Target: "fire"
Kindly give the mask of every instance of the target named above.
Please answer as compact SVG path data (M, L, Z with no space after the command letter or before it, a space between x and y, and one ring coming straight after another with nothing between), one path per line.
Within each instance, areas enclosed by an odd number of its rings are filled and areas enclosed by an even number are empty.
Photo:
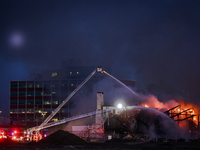
M190 114L193 115L194 115L194 110L191 109Z
M187 103L181 100L176 101L174 100L170 100L166 102L160 102L155 96L151 95L144 98L145 102L140 105L144 107L148 107L153 108L159 110L163 112L170 110L171 108L175 108L170 111L170 114L175 121L179 121L179 126L182 127L186 128L187 124L181 121L186 119L194 122L197 126L199 121L198 113L199 115L199 110L197 105L187 102L189 103Z
M160 110L167 110L176 106L181 105L181 108L177 108L176 110L178 114L179 111L179 113L185 110L189 109L191 109L186 112L191 115L195 115L199 114L198 109L196 106L188 103L187 104L183 102L180 101L178 102L174 100L170 100L164 103L165 102L162 102L158 101L158 100L155 96L151 95L147 97L145 103L142 103L141 106L153 108Z
M173 100L171 100L165 103L158 101L158 100L155 96L151 95L147 97L146 98L146 102L141 104L141 106L153 108L160 110L162 109L166 109L166 110L173 107L178 105L178 102L177 102Z

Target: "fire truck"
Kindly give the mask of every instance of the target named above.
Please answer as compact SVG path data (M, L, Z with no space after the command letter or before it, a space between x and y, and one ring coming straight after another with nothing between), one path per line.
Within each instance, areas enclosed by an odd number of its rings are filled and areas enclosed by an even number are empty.
M0 139L7 139L7 132L3 130L0 130Z

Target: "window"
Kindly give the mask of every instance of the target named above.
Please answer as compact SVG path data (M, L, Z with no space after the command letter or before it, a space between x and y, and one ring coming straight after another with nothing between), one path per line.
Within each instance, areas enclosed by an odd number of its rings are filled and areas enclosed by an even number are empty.
M44 100L44 104L46 105L50 105L51 104L51 100Z
M19 92L19 96L26 96L26 92Z
M62 108L61 111L63 113L67 113L68 111L68 109L66 108Z
M61 81L61 86L64 87L68 87L68 81Z
M58 104L58 100L52 100L52 103L56 105Z
M53 118L52 121L56 122L57 120L58 122L58 118Z
M10 113L17 113L17 109L10 109Z
M42 87L42 82L36 82L35 85L36 88L38 88Z
M10 93L11 97L13 96L17 96L17 92L12 92Z
M19 105L25 105L26 101L24 100L19 100Z
M28 91L27 94L27 96L34 96L34 91Z
M16 83L11 83L11 88L17 88L18 86L18 84Z
M78 86L77 85L77 80L70 80L69 82L69 86L74 87Z
M42 100L35 100L35 104L38 105L38 104L42 104Z
M19 88L25 88L26 87L26 83L19 83Z
M34 86L34 82L28 82L27 85L28 88L33 88Z
M11 100L10 103L12 105L17 105L17 100Z
M41 112L41 109L37 109L36 111L35 109L35 113L39 113ZM37 117L39 118L38 115ZM37 115L38 114L36 114L36 115Z
M51 108L44 108L43 114L44 113L51 113L51 111L52 113Z
M70 75L72 75L72 72L70 72Z
M42 96L42 92L38 91L35 91L35 96Z
M27 100L27 105L34 105L34 100Z
M51 96L51 92L49 91L44 91L44 96Z
M19 109L19 113L25 113L25 109Z
M51 81L47 82L44 82L44 87L51 87Z
M80 74L78 71L77 74Z
M52 81L52 87L59 87L59 81Z
M68 94L68 90L61 90L61 95L63 96L67 96Z
M27 111L27 113L34 113L34 109L28 108Z
M52 77L57 76L57 73L55 71L53 74L52 72Z
M53 90L51 94L54 95L55 95L59 96L59 92L60 94L59 90Z

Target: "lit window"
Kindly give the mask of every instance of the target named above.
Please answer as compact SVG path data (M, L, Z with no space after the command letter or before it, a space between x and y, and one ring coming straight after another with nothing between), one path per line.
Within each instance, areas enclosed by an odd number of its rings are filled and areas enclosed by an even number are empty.
M36 113L40 113L42 111L40 110L35 110Z
M57 76L57 73L55 71L53 74L52 72L52 77Z
M79 74L79 72L76 73Z
M70 72L70 75L72 75L72 72Z
M44 104L47 105L51 104L51 101L49 100L44 100Z
M73 84L70 85L73 86Z
M58 118L53 118L52 121L56 122L57 120L58 122Z
M53 103L54 104L58 104L58 101L54 100Z

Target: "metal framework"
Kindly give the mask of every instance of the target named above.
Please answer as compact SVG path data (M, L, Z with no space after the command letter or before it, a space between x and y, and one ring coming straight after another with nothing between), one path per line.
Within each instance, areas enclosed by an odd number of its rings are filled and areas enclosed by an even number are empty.
M200 124L199 115L195 115L190 113L190 112L192 108L191 108L181 111L181 105L178 105L164 112L166 114L175 121L176 121L179 126L180 122L184 121L185 119L188 123L189 127L189 131L192 132L199 132L200 130ZM196 124L194 121L194 117L197 116Z

